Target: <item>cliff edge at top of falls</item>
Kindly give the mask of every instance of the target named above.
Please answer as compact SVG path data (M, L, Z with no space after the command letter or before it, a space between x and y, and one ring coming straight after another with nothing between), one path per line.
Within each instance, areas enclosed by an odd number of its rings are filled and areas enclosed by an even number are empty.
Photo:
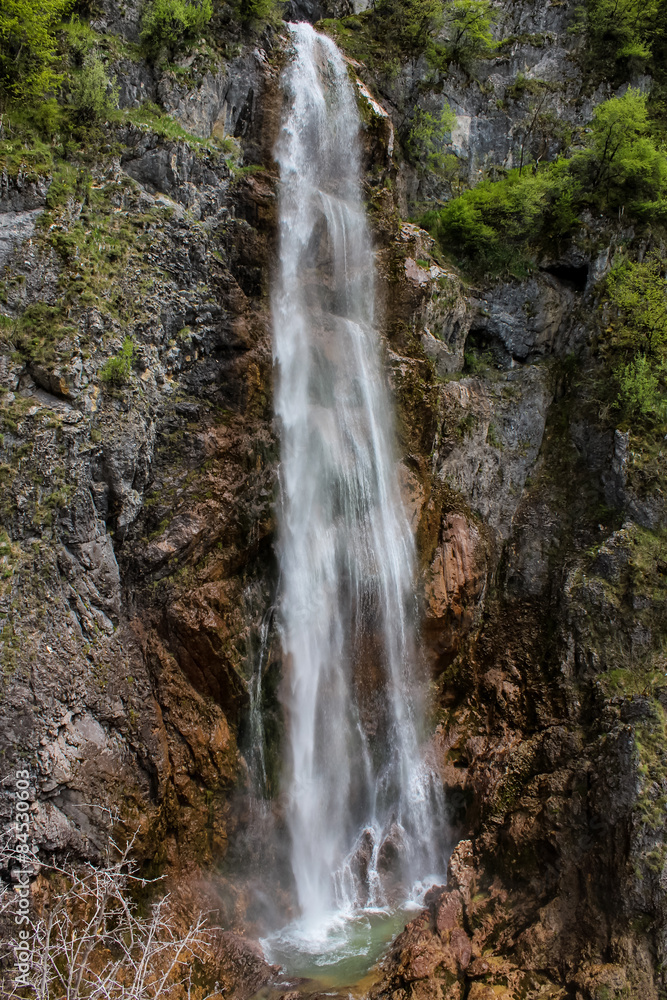
M590 2L583 23L573 2L480 4L492 17L475 45L430 10L426 36L416 36L394 3L359 12L325 5L304 12L338 40L359 80L367 206L377 254L379 319L398 415L401 482L419 553L420 641L432 673L432 742L446 794L452 853L448 885L429 893L426 908L396 940L377 975L373 997L485 1000L496 997L654 1000L664 992L667 931L664 813L667 796L665 640L664 331L663 168L655 158L662 37L646 13L618 44L595 25L602 3ZM3 824L13 816L15 768L30 769L31 837L42 858L100 861L113 823L117 840L138 833L134 848L149 873L166 873L179 920L203 908L226 932L209 954L208 975L243 1000L274 975L236 932L257 930L268 873L255 865L263 818L248 800L249 684L275 596L274 524L278 454L273 416L269 286L276 258L276 169L272 153L281 115L280 71L286 56L285 32L266 4L212 4L210 21L171 37L150 32L141 6L105 1L68 26L52 23L54 68L63 75L49 119L9 103L0 132L0 263L1 563ZM281 644L272 628L262 659L268 786L280 822ZM623 178L600 164L595 132L614 99L637 104L624 139ZM269 894L277 912L289 905L281 879ZM36 880L32 899L43 905L45 879ZM631 173L636 143L647 169Z

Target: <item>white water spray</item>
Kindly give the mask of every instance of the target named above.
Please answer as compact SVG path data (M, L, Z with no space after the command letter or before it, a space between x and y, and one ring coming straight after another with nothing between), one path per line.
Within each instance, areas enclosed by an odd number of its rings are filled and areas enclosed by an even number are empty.
M314 933L337 919L392 902L416 880L443 868L434 816L437 809L437 783L419 753L421 708L410 607L413 597L413 543L399 494L393 446L392 412L385 386L374 319L374 259L361 198L358 110L347 67L335 44L306 24L289 25L295 51L282 80L288 106L275 155L280 167L280 271L273 298L278 385L276 403L281 432L280 608L286 669L289 757L286 777L293 871L304 933Z

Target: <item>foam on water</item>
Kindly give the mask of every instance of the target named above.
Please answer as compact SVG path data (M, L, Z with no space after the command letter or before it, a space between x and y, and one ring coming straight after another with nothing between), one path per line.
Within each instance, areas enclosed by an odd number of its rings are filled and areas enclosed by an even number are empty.
M277 373L276 409L281 439L279 549L281 580L279 615L286 669L285 699L288 751L284 779L292 866L300 918L264 943L269 956L296 971L300 955L309 967L322 967L373 955L405 911L401 901L424 873L443 869L441 782L420 751L423 723L422 686L412 620L414 564L413 541L399 493L392 408L385 381L375 320L374 258L362 201L358 109L347 65L333 42L306 24L290 25L294 52L283 74L286 114L275 153L279 168L280 267L273 294L274 348Z

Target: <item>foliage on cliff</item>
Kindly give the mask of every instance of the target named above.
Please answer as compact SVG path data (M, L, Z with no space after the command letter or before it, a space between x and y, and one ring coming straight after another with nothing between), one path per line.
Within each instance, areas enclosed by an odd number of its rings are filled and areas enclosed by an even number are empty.
M630 86L622 97L614 97L596 106L584 146L552 163L511 171L502 181L484 181L424 216L422 222L436 236L444 252L476 278L507 274L524 278L545 255L552 257L565 242L583 231L585 220L602 214L611 225L613 219L633 220L642 227L647 239L663 242L667 220L667 155L656 124L649 115L649 98ZM605 285L607 323L598 341L598 351L608 368L602 395L618 418L662 433L667 415L667 306L666 263L664 251L656 248L639 261L626 254L618 257Z
M13 99L33 102L54 91L62 81L62 74L57 71L58 57L56 31L60 23L72 6L73 0L45 0L37 4L32 0L5 0L0 8L0 96L4 97L5 109L8 99Z
M660 77L664 76L664 60L667 43L667 23L664 0L589 0L580 8L577 27L588 36L588 61L596 75L603 78L611 75L617 80L626 78L634 73L648 70Z
M140 24L141 45L130 45L117 34L96 32L89 22L90 10L76 0L7 0L0 9L0 161L12 173L22 164L45 174L52 172L55 161L79 157L89 161L99 156L99 147L104 145L103 126L122 121L129 113L118 111L118 83L115 69L119 56L158 65L158 72L163 72L169 60L185 56L198 46L207 48L209 64L222 61L228 39L261 31L268 21L276 22L279 0L234 0L230 5L219 0L151 0L143 7Z
M641 260L621 258L612 270L607 280L607 289L611 306L609 321L601 348L613 365L619 386L619 402L623 415L630 421L639 421L662 428L667 418L667 259L659 250L653 250Z
M170 53L187 48L202 35L212 16L212 7L211 0L200 0L194 3L187 0L154 0L145 7L142 22L142 41L149 54L156 55L163 49L167 49Z
M486 181L424 216L424 224L437 236L444 251L475 274L512 274L522 276L533 267L539 254L556 241L572 234L579 226L581 213L586 210L607 213L623 213L641 220L651 220L654 224L667 222L667 156L659 140L654 137L647 109L647 97L635 89L629 87L625 94L602 103L595 110L585 146L554 163L511 171L505 179L496 182Z
M329 19L323 21L322 25L349 55L362 61L381 75L392 77L398 73L402 64L409 60L416 61L423 53L432 67L445 70L450 62L468 65L473 58L490 54L495 46L491 30L498 14L488 0L408 0L378 0L369 10L337 20Z

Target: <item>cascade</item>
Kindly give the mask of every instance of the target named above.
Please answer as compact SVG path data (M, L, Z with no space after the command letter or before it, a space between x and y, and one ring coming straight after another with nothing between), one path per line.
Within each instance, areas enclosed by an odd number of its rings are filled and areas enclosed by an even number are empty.
M279 550L281 585L279 611L285 668L287 743L284 781L292 867L300 917L281 939L297 936L303 947L324 950L335 926L409 897L415 882L443 870L438 783L420 753L423 706L413 622L413 542L399 492L391 403L384 378L375 321L374 256L362 201L358 108L346 64L334 43L307 24L290 24L294 53L282 77L287 110L275 153L280 169L279 210L280 265L273 294L274 350L277 373L276 409L281 435Z

